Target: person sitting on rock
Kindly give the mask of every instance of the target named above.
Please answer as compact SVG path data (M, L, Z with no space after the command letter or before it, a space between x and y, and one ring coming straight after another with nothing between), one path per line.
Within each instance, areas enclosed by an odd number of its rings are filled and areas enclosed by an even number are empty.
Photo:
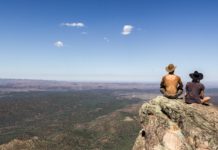
M166 71L169 73L163 77L160 85L160 92L166 97L172 99L177 99L183 92L183 84L180 77L174 74L176 68L177 67L172 64L170 64L166 67Z
M190 76L192 80L192 82L188 82L186 85L186 89L185 102L189 104L194 103L196 103L208 105L208 101L212 98L208 97L205 97L204 94L205 86L199 81L203 79L203 74L198 72L199 71L195 71L195 72L190 74Z

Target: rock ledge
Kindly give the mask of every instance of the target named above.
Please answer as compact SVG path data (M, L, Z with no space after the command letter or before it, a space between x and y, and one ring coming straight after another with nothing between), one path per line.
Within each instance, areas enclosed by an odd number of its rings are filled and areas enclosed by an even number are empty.
M159 96L146 103L144 103L139 110L139 114L142 127L143 128L140 132L137 138L133 147L133 150L218 150L218 108L214 106L206 106L198 104L187 104L182 101L184 100L171 100L161 96Z

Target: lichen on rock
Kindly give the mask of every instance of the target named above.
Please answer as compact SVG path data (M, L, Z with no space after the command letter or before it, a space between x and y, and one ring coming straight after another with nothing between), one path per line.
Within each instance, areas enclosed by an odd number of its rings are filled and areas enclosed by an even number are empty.
M139 110L140 122L143 128L140 132L133 147L133 150L218 150L218 108L214 106L206 106L198 104L187 104L182 100L173 99L169 99L159 96L143 104Z

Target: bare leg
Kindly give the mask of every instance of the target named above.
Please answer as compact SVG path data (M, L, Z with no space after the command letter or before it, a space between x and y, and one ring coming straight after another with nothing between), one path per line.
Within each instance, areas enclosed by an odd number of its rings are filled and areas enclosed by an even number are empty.
M206 103L210 101L211 97L205 97L202 99L201 100L202 105L204 103Z

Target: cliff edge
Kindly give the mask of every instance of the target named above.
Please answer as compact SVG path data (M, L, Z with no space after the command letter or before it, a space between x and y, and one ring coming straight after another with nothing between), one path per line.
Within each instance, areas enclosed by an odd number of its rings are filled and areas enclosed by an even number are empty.
M138 136L133 147L133 150L218 150L218 108L214 106L206 106L198 104L187 104L182 101L184 100L171 100L161 96L159 96L146 103L144 103L139 110L140 122L142 126L142 130L140 131Z

